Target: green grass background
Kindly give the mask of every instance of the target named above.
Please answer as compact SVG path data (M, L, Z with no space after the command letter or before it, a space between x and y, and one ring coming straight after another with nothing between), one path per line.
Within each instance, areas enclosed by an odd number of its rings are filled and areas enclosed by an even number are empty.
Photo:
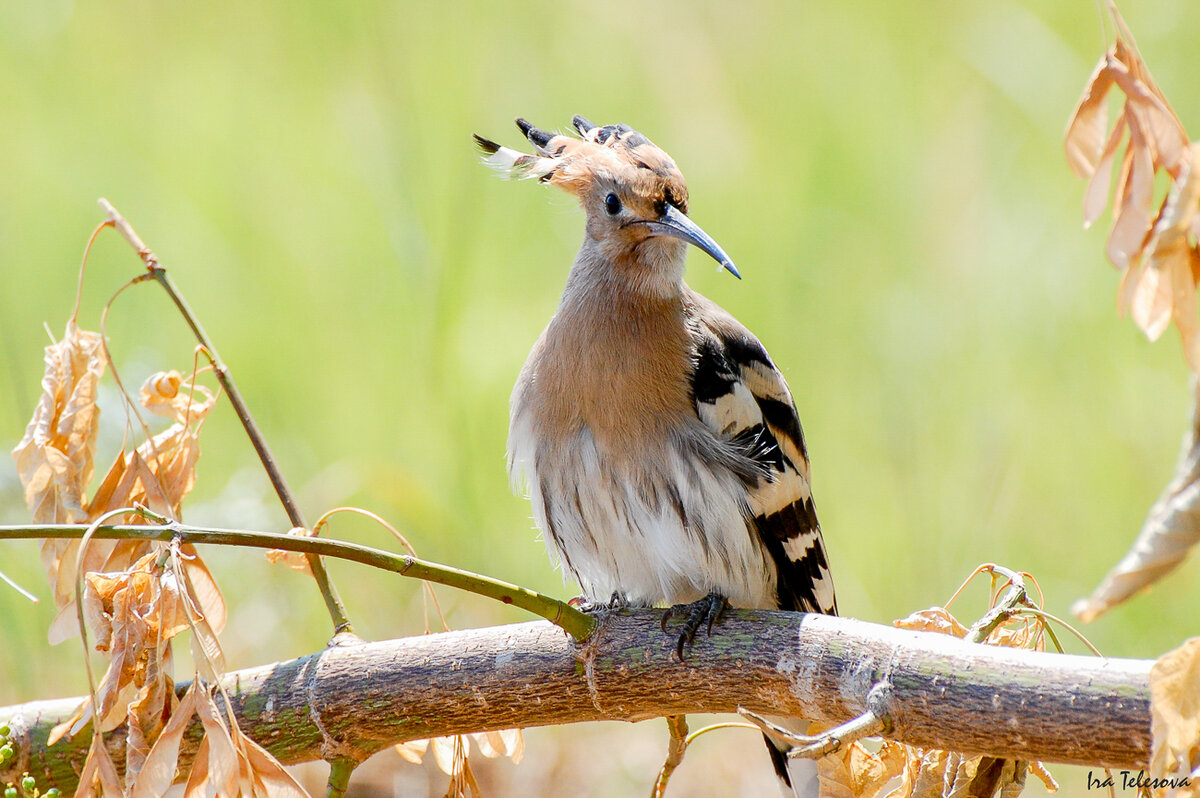
M553 4L0 1L0 445L18 441L39 394L44 323L61 336L99 195L111 199L163 259L222 351L309 517L342 502L368 507L400 526L424 556L569 597L577 590L551 569L523 499L511 495L503 465L508 392L531 344L552 313L583 228L570 200L533 184L505 184L476 163L470 132L517 143L514 115L562 130L573 114L632 124L673 154L690 181L693 217L730 252L746 279L737 283L693 251L689 281L756 331L790 381L809 438L817 500L845 614L882 623L944 600L977 564L993 560L1038 576L1050 611L1063 615L1121 555L1169 474L1189 412L1187 375L1173 331L1153 346L1114 312L1117 276L1101 255L1108 215L1091 232L1080 229L1083 185L1068 172L1060 142L1066 119L1106 41L1094 2L557 3ZM215 551L208 556L234 611L224 639L231 668L297 656L321 647L330 629L312 584L248 551ZM531 760L518 767L542 794L643 794L666 733L643 725L531 733ZM206 425L198 481L184 520L280 530L288 526L231 411L223 404ZM82 693L87 688L76 645L45 646L52 609L0 588L0 703ZM1085 630L1107 655L1151 658L1197 631L1195 564ZM122 376L134 386L154 369L190 369L193 341L161 291L149 283L122 295L107 327ZM1195 42L1200 6L1177 0L1124 9L1151 68L1188 129L1200 130ZM416 585L335 562L330 568L364 637L416 634L423 627ZM80 321L94 330L107 299L140 265L118 236L106 232L92 252ZM729 746L757 747L752 735L732 733L684 765L694 794L737 794L720 762ZM517 611L442 591L452 626L521 621ZM0 545L0 568L47 598L34 544ZM548 767L586 744L612 765L588 778ZM27 519L12 466L0 463L0 521ZM106 464L119 446L124 417L109 390L99 460ZM390 543L366 523L340 521L334 534L382 546ZM1083 776L1066 769L1064 794L1083 793ZM984 609L979 592L958 608L965 620Z

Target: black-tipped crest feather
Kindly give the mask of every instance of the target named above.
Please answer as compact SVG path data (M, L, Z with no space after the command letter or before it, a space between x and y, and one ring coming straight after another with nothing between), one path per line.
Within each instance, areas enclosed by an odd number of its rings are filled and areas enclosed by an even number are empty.
M528 140L536 146L543 149L554 135L536 127L523 118L517 118L515 121L518 127Z
M500 148L499 144L483 137L478 134L472 134L475 142L481 151L489 155L497 153Z

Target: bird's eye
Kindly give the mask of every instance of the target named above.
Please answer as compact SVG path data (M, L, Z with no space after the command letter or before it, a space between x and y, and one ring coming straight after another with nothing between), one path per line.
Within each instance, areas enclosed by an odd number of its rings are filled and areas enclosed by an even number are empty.
M609 193L605 199L605 207L608 213L613 216L617 215L621 210L622 207L619 199L615 193Z

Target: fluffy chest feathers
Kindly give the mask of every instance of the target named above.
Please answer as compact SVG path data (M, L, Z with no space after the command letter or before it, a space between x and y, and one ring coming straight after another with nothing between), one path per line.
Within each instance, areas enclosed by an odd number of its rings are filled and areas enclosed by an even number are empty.
M681 299L657 299L633 304L616 289L611 293L594 292L578 300L568 298L536 344L524 368L514 396L514 418L518 410L529 415L542 447L571 446L585 428L610 459L638 458L651 443L664 439L672 428L693 413L689 378L693 353Z

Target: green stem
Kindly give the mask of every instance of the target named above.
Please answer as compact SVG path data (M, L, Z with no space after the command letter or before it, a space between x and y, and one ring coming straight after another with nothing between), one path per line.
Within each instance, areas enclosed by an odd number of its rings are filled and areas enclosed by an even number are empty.
M579 641L585 640L595 629L597 620L564 602L503 581L406 555L400 555L358 544L329 539L267 532L193 527L172 522L158 525L116 525L96 527L92 539L145 540L169 541L175 538L187 543L279 549L352 561L395 573L461 589L520 608L554 623ZM70 539L82 538L89 527L85 525L31 525L27 526L0 526L0 540L57 538Z
M136 251L146 265L149 273L163 288L171 298L207 355L218 381L224 390L255 449L275 491L282 504L293 527L309 528L265 440L229 371L198 319L153 252L149 249L124 217L103 197L99 203L114 226ZM319 587L334 626L334 634L353 633L351 622L337 591L323 564L317 556L310 554L308 558L311 572Z
M354 759L342 758L331 760L327 787L326 798L343 798L348 787L351 776L358 763Z

